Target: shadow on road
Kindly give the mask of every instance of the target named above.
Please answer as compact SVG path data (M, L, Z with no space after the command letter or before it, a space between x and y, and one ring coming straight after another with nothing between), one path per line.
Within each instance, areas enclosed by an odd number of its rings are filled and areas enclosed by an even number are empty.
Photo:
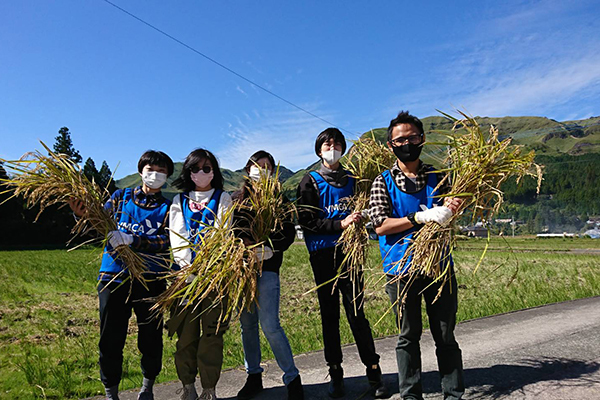
M600 379L589 376L600 370L600 363L549 357L541 359L523 359L520 363L509 365L501 364L486 368L474 368L465 370L465 381L470 399L499 399L511 394L522 392L527 385L543 382L551 382L558 387L590 387L600 384ZM433 393L441 391L439 374L435 371L424 373L422 379L425 393Z

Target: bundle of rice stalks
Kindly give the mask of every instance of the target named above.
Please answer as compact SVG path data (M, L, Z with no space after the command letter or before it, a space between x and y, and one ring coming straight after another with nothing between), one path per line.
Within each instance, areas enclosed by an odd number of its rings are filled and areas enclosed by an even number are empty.
M348 202L348 206L354 212L361 212L363 217L360 222L352 224L343 231L338 243L345 255L341 268L337 276L348 276L353 280L358 279L368 256L368 233L366 227L368 220L367 210L369 206L369 198L372 184L375 178L384 171L392 167L396 159L393 153L383 144L377 141L371 130L371 137L365 137L354 141L343 166L357 180L355 195Z
M44 143L40 142L48 154L47 156L38 151L32 152L25 155L18 161L10 161L2 160L8 168L15 172L14 176L4 181L10 187L4 193L13 191L13 196L19 196L25 199L29 207L39 205L40 209L37 218L47 207L57 204L63 204L73 201L80 201L84 207L84 214L77 222L72 231L73 235L85 235L93 231L103 239L103 244L107 243L107 236L109 232L118 229L115 220L105 211L104 206L110 195L106 188L101 188L93 181L88 180L79 166L66 155L53 152ZM116 250L116 257L120 258L127 267L132 278L145 282L143 274L146 270L143 258L127 246L119 246Z
M171 310L176 305L180 311L190 307L198 307L203 300L211 298L212 304L210 308L220 306L221 310L220 323L227 321L234 312L238 304L246 306L255 300L257 277L255 271L255 258L245 247L240 239L235 237L229 223L214 225L206 225L197 243L189 242L189 247L195 252L195 256L190 266L181 270L171 272L166 278L170 283L169 287L158 298L152 309L164 314ZM231 206L224 216L223 221L230 221L234 210Z
M170 274L171 285L158 299L154 309L164 313L176 305L182 308L196 307L205 299L211 298L215 307L220 305L222 312L219 323L229 320L237 311L250 308L251 304L256 301L257 281L262 272L262 258L257 257L255 250L263 246L269 246L271 232L281 229L283 222L292 218L296 211L291 203L284 202L277 171L272 178L266 174L256 181L248 181L249 189L245 201L235 203L222 218L223 221L232 221L234 213L253 216L246 221L250 224L243 228L246 236L252 238L253 244L246 246L231 227L231 223L206 225L197 244L189 243L195 254L191 265L183 270Z
M486 136L475 119L459 111L462 118L458 119L444 113L441 114L454 121L453 132L447 135L449 143L435 143L448 146L447 168L436 172L447 172L445 179L451 179L451 191L441 197L449 198L456 197L461 198L463 202L445 227L433 222L428 223L415 233L412 242L400 264L404 265L409 262L408 276L423 275L445 283L450 278L448 258L455 246L455 239L452 226L463 212L470 213L471 221L490 221L500 209L504 200L501 186L508 178L516 178L517 183L526 176L531 176L537 179L539 193L542 177L542 167L534 162L535 152L524 153L522 146L513 145L510 137L500 140L498 131L493 125ZM485 249L479 261L478 267L485 254ZM440 284L440 293L444 286Z
M285 221L292 221L297 217L296 209L292 203L285 201L282 190L282 186L279 180L279 164L271 177L265 173L261 173L259 180L248 179L247 184L247 196L245 200L237 204L240 214L246 216L249 224L243 228L245 235L251 237L253 243L252 248L257 248L261 246L266 246L273 247L269 236L274 232L281 230ZM262 260L258 265L262 268ZM263 269L256 271L260 274Z

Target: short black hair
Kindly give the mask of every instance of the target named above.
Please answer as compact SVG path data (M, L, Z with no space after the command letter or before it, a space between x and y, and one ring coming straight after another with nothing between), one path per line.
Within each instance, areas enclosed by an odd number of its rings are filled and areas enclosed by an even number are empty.
M272 171L274 171L276 167L274 158L271 154L263 150L259 150L252 155L245 166L244 169L248 174L251 166L255 165L255 163L259 160L263 158L267 158L270 162Z
M199 148L192 151L185 159L180 176L173 182L173 186L185 192L195 191L196 185L191 178L191 169L203 160L208 160L212 167L214 176L211 182L211 187L217 189L223 189L224 185L224 179L220 169L218 161L213 153L205 149Z
M330 127L320 133L317 138L315 144L315 152L318 157L321 152L321 148L323 144L333 138L335 143L340 143L342 146L342 154L344 154L346 150L346 141L344 135L338 128Z
M174 171L174 165L172 159L165 153L161 151L148 150L144 153L143 153L138 162L138 172L142 173L143 168L147 165L155 165L161 167L167 168L167 176L171 176Z
M406 123L414 125L422 136L424 132L423 124L420 119L412 115L407 111L400 111L396 118L390 121L390 124L387 130L387 134L388 142L392 140L392 132L394 127L400 124Z

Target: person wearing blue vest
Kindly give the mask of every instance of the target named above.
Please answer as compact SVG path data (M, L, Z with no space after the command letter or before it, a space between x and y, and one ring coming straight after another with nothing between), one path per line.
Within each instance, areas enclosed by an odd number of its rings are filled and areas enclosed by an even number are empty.
M279 273L283 259L283 254L295 240L296 232L294 223L290 214L282 223L281 228L270 233L268 244L256 248L256 255L263 260L261 275L257 279L257 303L251 305L250 310L242 309L240 317L247 381L237 395L237 400L250 400L263 390L262 380L261 353L259 334L259 323L279 366L283 372L283 381L287 388L287 400L304 400L304 394L300 375L294 361L292 350L279 318L280 292L280 280ZM272 177L276 167L275 161L271 153L261 150L252 155L245 166L245 170L250 180L257 180L266 174ZM233 217L233 223L236 235L242 239L246 245L254 244L251 232L251 221L255 220L256 216L252 209L237 208ZM232 195L234 201L251 206L247 201L252 185L247 180L241 189ZM282 201L289 203L288 199L284 196Z
M192 263L194 255L189 243L198 244L206 225L222 226L230 222L223 219L232 202L230 195L223 190L224 180L217 159L210 151L203 149L196 149L189 154L184 162L180 176L172 184L184 192L174 197L170 212L170 237L174 262L181 268L187 268ZM216 400L215 388L220 376L223 359L223 335L227 328L227 323L219 320L224 304L214 305L214 297L209 297L199 304L190 306L182 310L175 310L167 325L170 335L177 333L178 338L174 358L178 376L183 386L181 390L181 400ZM203 391L199 398L196 390L195 381L199 373Z
M384 271L387 275L386 291L393 306L400 332L396 349L400 395L402 399L422 400L420 342L422 331L421 302L424 297L432 335L434 339L444 399L460 399L464 393L464 383L461 351L454 337L457 307L457 284L451 264L451 277L449 282L436 282L431 278L418 276L409 283L407 273L411 259L401 262L414 233L425 223L433 221L444 226L462 202L455 198L448 198L443 202L437 195L449 193L449 185L446 180L437 188L443 178L442 174L432 173L433 168L421 162L419 158L425 139L422 121L402 110L391 122L388 129L388 145L397 157L397 161L391 169L384 172L374 180L371 191L369 215L378 235ZM399 297L408 284L406 297L398 321L398 307ZM444 284L441 296L436 300L439 287ZM450 256L446 262L453 263Z
M166 182L168 176L172 175L174 167L171 158L163 152L150 150L142 155L138 163L138 171L142 180L142 185L133 189L129 188L116 190L105 205L105 209L113 216L119 229L109 233L107 245L104 250L98 280L99 309L100 321L99 358L101 380L105 388L107 400L119 400L118 389L122 374L123 352L132 310L136 313L138 332L138 348L142 354L141 367L144 378L138 400L153 400L153 384L161 369L163 344L162 339L163 324L161 319L154 316L149 309L154 304L146 299L158 297L166 288L165 280L160 279L169 269L169 241L167 232L170 201L162 196L161 189ZM114 251L120 246L129 246L143 257L148 271L144 275L145 285L137 280L132 280L125 265L120 258L116 258ZM85 211L79 202L70 204L76 216L82 216Z
M388 392L383 382L379 361L380 357L376 352L370 325L364 313L363 285L362 277L354 282L347 275L334 282L345 255L337 244L343 230L362 219L361 214L357 212L351 213L347 208L347 199L355 193L355 179L341 167L339 160L346 149L346 142L342 132L335 128L328 128L318 135L315 145L315 153L323 160L318 170L307 173L300 183L297 191L299 222L303 231L316 284L321 316L325 359L329 368L330 380L328 391L329 397L336 398L344 396L343 370L341 365L343 360L339 328L340 310L339 299L340 295L352 333L356 342L361 360L366 368L366 375L376 398L387 396Z

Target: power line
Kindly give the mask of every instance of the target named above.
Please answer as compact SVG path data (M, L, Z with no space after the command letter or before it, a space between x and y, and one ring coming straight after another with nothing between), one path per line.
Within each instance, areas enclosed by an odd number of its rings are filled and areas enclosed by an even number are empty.
M117 9L165 36L179 44L190 50L223 69L236 76L253 85L274 97L299 110L315 118L332 126L336 126L335 124L301 107L253 81L198 50L157 27L117 5L108 0L102 0ZM351 134L360 136L360 134L338 126L339 129Z

